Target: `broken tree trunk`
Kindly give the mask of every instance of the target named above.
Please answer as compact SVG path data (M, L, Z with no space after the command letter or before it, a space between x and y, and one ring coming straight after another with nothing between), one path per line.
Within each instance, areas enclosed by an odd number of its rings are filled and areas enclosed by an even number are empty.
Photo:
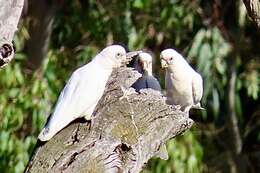
M0 0L0 50L0 68L1 68L7 65L12 59L14 55L14 50L12 42L14 35L15 31L16 33L18 23L20 18L24 2L24 0L14 0L8 1L4 0Z
M49 141L45 143L38 142L37 147L25 171L27 173L65 172L72 173L110 173L115 172L132 173L136 173L140 172L149 159L155 156L167 159L168 154L165 148L165 142L170 139L182 133L191 127L193 122L186 114L165 103L165 98L157 91L150 89L143 89L140 93L136 93L132 88L123 93L121 86L128 88L140 77L139 73L129 68L119 68L118 70L114 70L107 84L106 89L102 98L97 106L90 125L88 122L73 122L57 134Z
M260 1L258 0L243 0L244 3L246 7L247 11L249 15L256 25L259 32L260 30Z

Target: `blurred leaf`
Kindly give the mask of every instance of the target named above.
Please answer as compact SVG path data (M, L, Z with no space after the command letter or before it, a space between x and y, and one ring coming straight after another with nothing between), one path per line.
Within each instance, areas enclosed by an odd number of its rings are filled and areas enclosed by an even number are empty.
M143 8L144 4L143 4L142 0L135 0L133 4L133 7L138 8Z
M211 65L211 61L212 55L210 45L208 43L204 43L201 47L198 55L198 60L197 64L198 68L199 71L205 74L206 73L209 71L210 71Z
M252 70L254 71L251 71L244 73L245 78L243 79L245 79L244 84L247 89L247 94L252 97L252 98L256 100L258 97L259 93L260 79L259 74L256 70Z
M219 96L218 91L214 88L212 92L213 101L213 105L212 108L213 106L213 111L215 120L217 120L217 117L219 113L220 105L219 100L220 100Z

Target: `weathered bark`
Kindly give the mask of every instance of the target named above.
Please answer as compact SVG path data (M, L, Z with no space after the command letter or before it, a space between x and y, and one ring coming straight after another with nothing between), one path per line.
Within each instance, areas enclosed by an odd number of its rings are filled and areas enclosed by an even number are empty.
M249 15L252 19L256 25L259 31L260 31L260 1L258 0L243 0L243 1L245 5Z
M122 97L123 93L121 87L128 88L134 83L139 76L139 73L135 72L128 68L121 68L114 71L108 83L104 94L96 109L91 122L91 126L86 122L75 122L71 124L56 135L51 140L43 144L39 142L35 152L25 171L26 173L67 172L72 173L76 172L99 173L109 173L114 172L135 173L140 172L149 159L154 156L158 156L164 159L168 157L164 143L168 140L182 133L191 127L193 122L187 115L171 106L166 104L163 96L157 91L149 89L145 89L138 93L132 90L127 96Z
M4 67L5 66L13 59L14 55L14 50L12 42L14 34L17 29L18 22L21 15L22 10L24 2L24 0L11 0L13 1L0 0L0 47L0 68Z

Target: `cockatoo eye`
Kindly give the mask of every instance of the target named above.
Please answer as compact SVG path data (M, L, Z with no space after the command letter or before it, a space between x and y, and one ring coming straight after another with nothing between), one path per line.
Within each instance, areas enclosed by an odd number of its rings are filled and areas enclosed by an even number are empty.
M118 58L122 57L122 53L118 52L117 54L116 52L116 57Z
M172 61L173 59L173 57L170 57L169 60Z

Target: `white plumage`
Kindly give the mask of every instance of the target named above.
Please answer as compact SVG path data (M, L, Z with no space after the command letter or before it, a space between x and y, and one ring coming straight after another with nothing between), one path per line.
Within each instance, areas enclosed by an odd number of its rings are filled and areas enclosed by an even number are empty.
M127 57L125 49L121 46L117 45L113 45L105 48L99 54L95 56L93 60L87 64L79 68L75 71L73 73L60 95L56 104L55 109L52 115L47 123L41 132L38 137L42 141L46 141L50 139L58 132L72 121L80 117L85 117L85 119L89 120L99 100L102 96L108 79L113 69L119 67L123 62L127 62Z
M203 93L203 81L201 75L194 70L192 68L183 57L183 56L173 49L167 49L162 51L160 56L161 60L162 67L166 69L165 81L167 96L167 103L176 105L180 106L181 110L187 112L192 108L204 109L200 107L200 101L202 97Z

